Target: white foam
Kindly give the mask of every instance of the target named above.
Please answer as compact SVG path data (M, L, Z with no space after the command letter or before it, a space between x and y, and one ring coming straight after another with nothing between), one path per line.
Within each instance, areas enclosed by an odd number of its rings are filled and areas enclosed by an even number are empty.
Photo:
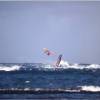
M24 89L25 91L30 90L30 88L26 88Z
M89 69L92 69L90 68L95 69L100 69L100 65L96 64L92 64L86 67Z
M76 64L70 64L66 61L63 60L60 62L60 66L58 68L56 65L52 64L44 64L40 66L35 67L37 68L41 68L52 69L63 69L61 68L66 69L82 69L80 70L85 69L100 69L100 65L99 64L95 64L85 65L83 63L83 65L75 63Z
M19 70L21 66L15 65L14 65L10 67L6 66L0 66L0 71L10 71Z
M96 64L92 64L87 66L85 65L80 65L76 63L75 64L71 64L71 65L66 61L61 61L60 66L61 64L61 68L67 69L71 68L72 69L82 69L80 70L85 69L100 69L100 65Z
M25 81L25 83L30 83L30 81Z
M29 69L28 70L33 70L31 69L37 68L39 70L53 70L62 69L60 70L65 69L78 69L83 70L84 69L89 70L87 69L91 70L91 68L94 72L96 68L97 69L100 69L100 65L96 64L86 65L80 65L76 63L77 64L70 64L66 61L64 61L62 60L59 67L56 66L52 64L42 64L40 65L36 64L35 67L31 67L30 65L31 68L28 67ZM0 65L0 71L13 71L20 70L22 67L23 70L27 70L27 69L27 66L16 65L8 66L4 66Z
M98 86L81 86L81 90L94 92L100 92L100 87Z
M69 63L67 61L61 60L60 65L65 66L69 66Z
M79 70L88 69L100 69L100 65L96 64L86 65L80 65L76 63L74 64L69 64L69 63L65 61L61 61L60 66L58 67L54 65L48 64L44 64L43 66L39 66L40 68L47 69L53 69L51 70L60 69L81 69Z

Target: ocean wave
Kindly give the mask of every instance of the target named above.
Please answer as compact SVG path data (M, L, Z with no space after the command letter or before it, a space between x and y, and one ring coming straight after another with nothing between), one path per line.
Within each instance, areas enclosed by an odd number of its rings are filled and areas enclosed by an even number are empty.
M100 86L94 86L90 85L92 86L81 86L81 90L86 91L96 92L100 92Z
M71 68L74 69L100 69L100 65L98 64L93 64L87 65L81 64L83 65L79 64L75 63L77 64L67 64L69 63L65 61L61 61L60 66L61 64L62 68L66 68L67 69Z
M71 69L78 69L76 70L80 69L78 70L85 70L83 69L89 70L93 70L100 69L100 65L98 64L93 64L87 65L79 64L75 63L77 64L68 64L68 62L62 61L61 62L59 67L58 67L54 65L48 64L43 65L38 67L39 69L50 70L58 70Z
M0 71L12 71L19 70L21 67L22 66L14 65L10 67L6 66L0 66Z
M35 69L38 70L43 70L47 71L50 70L48 71L52 70L50 71L61 70L74 69L85 70L83 69L89 70L93 70L100 69L100 65L98 64L92 64L88 65L84 64L86 65L82 64L69 64L69 63L65 61L61 61L60 66L58 67L52 64L46 64L38 63L34 64L36 63L30 64L10 64L12 65L8 64L3 64L1 65L0 63L0 71L15 71L22 70L26 70L30 71Z
M72 93L82 93L80 92L89 93L100 93L100 87L98 86L77 86L79 87L71 88L63 88L65 89L61 88L54 89L44 88L22 88L24 89L20 88L12 88L6 89L8 88L4 89L0 89L0 93L69 93L67 92Z

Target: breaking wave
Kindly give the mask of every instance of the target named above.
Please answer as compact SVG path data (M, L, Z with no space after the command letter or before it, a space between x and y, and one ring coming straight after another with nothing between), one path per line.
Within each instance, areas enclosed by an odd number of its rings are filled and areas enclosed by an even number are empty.
M8 89L10 88L6 89L0 89L0 93L3 93L1 92L6 93L40 93L38 94L43 93L69 93L67 92L72 93L72 92L77 93L81 93L82 92L87 93L91 92L94 93L100 93L100 87L98 86L78 86L80 87L72 88L64 88L66 89L60 88L55 89L43 88L22 88L24 89L20 88L12 88Z
M50 89L36 88L32 90L39 92L38 91L42 92L40 91L46 91L51 92L55 91L62 92L100 92L100 87L98 86L77 86L79 87L72 88L68 88L64 89L60 88L56 89ZM30 88L26 88L23 90L30 90Z
M89 70L93 70L100 69L100 65L98 64L89 64L91 65L87 64L88 65L84 64L69 64L69 63L65 61L61 61L60 66L58 67L52 64L48 64L36 63L31 63L17 64L0 64L0 71L11 71L26 70L30 70L28 71L35 70L46 70L44 71L53 70L53 71L56 70L61 70L74 69L85 70L83 69Z
M15 65L14 65L10 67L6 66L0 66L0 71L11 71L20 70L21 66Z
M96 92L100 92L100 87L98 86L81 86L81 90L86 91Z
M84 64L67 64L69 63L65 61L61 61L61 65L63 68L70 69L68 68L77 69L100 69L100 65L98 64L89 64L91 65L87 64L88 65Z

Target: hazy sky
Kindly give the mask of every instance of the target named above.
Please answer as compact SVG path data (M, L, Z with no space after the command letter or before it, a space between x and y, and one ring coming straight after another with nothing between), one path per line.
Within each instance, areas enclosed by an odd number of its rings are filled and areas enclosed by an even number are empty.
M54 51L59 55L59 54L63 54L63 59L69 62L74 63L99 63L100 65L100 2L8 2L10 1L2 2L1 0L0 5L0 62L46 62L55 61L57 57L57 56L48 57L42 53L42 48L46 47Z

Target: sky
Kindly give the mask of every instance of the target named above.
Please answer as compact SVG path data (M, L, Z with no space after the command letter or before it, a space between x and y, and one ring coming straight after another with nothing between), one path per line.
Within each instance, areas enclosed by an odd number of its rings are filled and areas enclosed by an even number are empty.
M67 2L69 1L64 2L58 1L60 2L52 2L48 1L43 2L37 1L39 2L33 1L28 2L22 1L23 2L13 1L0 1L0 63L7 63L18 62L23 63L28 62L33 63L37 63L44 62L42 63L52 62L56 61L57 57L59 54L63 54L63 60L67 61L71 63L91 63L100 64L100 11L100 2L88 2L75 1ZM44 54L42 49L44 48L45 47L57 53L56 54L55 56L51 56L49 57Z

